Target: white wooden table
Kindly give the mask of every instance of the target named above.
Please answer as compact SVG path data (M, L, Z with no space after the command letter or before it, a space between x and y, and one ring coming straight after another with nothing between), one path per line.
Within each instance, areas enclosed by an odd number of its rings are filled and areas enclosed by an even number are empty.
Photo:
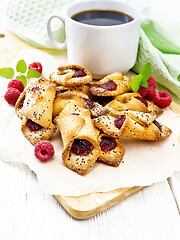
M39 191L38 183L35 174L30 171L27 167L20 164L5 163L0 160L0 240L30 240L34 239L43 240L47 240L51 239L56 240L80 239L93 240L98 239L107 240L111 239L132 240L145 240L154 239L173 240L180 239L180 218L179 214L180 206L180 173L176 173L169 179L146 188L104 212L88 220L77 220L69 216L53 196L44 194ZM5 3L0 1L1 18L3 19L3 7L5 7ZM6 22L2 19L0 29L7 28Z

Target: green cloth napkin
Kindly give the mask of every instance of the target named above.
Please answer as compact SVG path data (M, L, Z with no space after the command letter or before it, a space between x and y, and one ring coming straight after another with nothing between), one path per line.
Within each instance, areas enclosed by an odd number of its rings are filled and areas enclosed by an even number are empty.
M141 71L144 64L149 61L152 67L152 75L158 83L171 91L180 99L180 29L179 12L174 10L178 8L177 1L171 0L171 6L168 1L164 0L156 1L158 0L126 0L126 1L140 9L142 15L140 37L137 59L136 63L132 70L137 73ZM32 0L10 0L8 6L7 17L12 30L27 42L37 47L47 49L52 49L54 48L50 42L47 35L46 24L48 16L52 13L55 12L65 11L69 4L78 0L38 0L40 1ZM65 32L59 20L55 19L52 23L52 27L55 38L62 43L65 38ZM173 9L173 2L176 2L176 6Z

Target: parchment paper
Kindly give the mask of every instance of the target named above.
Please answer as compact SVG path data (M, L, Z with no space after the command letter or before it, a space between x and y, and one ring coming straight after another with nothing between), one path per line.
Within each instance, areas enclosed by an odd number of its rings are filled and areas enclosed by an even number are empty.
M9 80L0 77L0 159L4 161L15 161L24 163L28 165L30 169L36 173L39 182L40 188L44 193L69 196L74 196L83 195L92 192L103 192L122 187L145 186L161 181L169 177L176 171L180 171L180 144L178 141L178 135L180 131L180 119L172 111L167 108L164 112L158 119L158 121L172 129L172 134L165 141L159 142L153 142L130 139L122 138L126 151L123 161L119 167L112 167L100 162L95 163L92 170L86 175L82 176L68 169L63 163L61 158L61 154L63 147L58 130L51 139L55 149L55 154L52 159L45 163L39 162L34 155L34 148L23 135L21 131L21 121L15 113L14 107L10 106L3 98ZM47 53L36 50L28 50L21 53L11 66L15 66L18 60L23 59L29 64L35 61L40 61L43 65L43 75L48 76L51 72L55 71L60 64L67 61L65 53L60 56L53 56Z

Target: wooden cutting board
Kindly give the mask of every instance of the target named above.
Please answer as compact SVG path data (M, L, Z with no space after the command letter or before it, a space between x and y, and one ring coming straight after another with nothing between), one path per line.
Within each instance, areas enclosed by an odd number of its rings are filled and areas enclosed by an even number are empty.
M128 188L122 188L116 189L112 191L107 192L91 193L86 195L74 197L70 196L64 196L56 195L55 197L61 204L68 213L72 216L78 219L87 219L92 217L107 209L137 192L144 188L140 186L136 186ZM7 65L18 55L21 50L28 49L35 49L27 43L22 40L12 32L4 30L0 31L0 67ZM170 106L172 110L180 115L180 106L174 103Z

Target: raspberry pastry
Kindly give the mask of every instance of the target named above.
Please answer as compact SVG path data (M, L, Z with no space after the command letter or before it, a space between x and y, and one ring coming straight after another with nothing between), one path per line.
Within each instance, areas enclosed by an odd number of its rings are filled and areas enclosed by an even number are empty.
M98 137L98 140L100 144L101 150L100 156L99 156L98 160L102 161L109 165L116 166L117 168L121 162L125 153L125 150L124 145L121 140L110 137L105 134L101 133L100 133Z
M112 107L115 110L130 110L149 113L154 114L157 116L163 112L162 109L161 109L152 102L145 99L141 97L142 96L138 93L125 93L121 95L115 97L115 99L107 104L106 106Z
M130 81L130 80L127 76L123 76L121 72L115 72L111 74L106 76L102 79L98 81L94 81L91 83L91 87L90 90L93 95L98 96L116 96L123 93L127 92L131 90Z
M113 111L113 110L109 108L109 115L116 117L120 115L125 115L131 118L137 122L144 126L147 126L153 122L156 118L157 117L153 114L141 112L128 110L129 111Z
M52 123L53 102L55 97L56 89L56 87L54 83L48 80L43 77L42 77L28 87L20 96L16 104L16 109L17 115L18 113L20 117L24 116L28 119L29 119L45 128L48 128Z
M57 72L51 74L49 78L55 82L59 85L68 86L75 86L83 84L86 84L92 81L92 76L90 72L85 68L79 65L71 64L64 64L59 67Z
M39 142L43 140L47 140L55 133L56 129L57 129L55 125L51 122L50 126L47 128L45 128L29 119L26 119L25 116L22 122L22 126L21 129L24 135L31 144L34 145Z
M97 140L93 123L91 119L89 110L83 108L75 105L73 103L69 103L54 120L60 130L64 148L62 155L62 158L66 166L84 176L91 168L94 163L98 158L100 154L100 147Z
M58 116L61 111L65 108L67 104L72 103L75 105L83 107L87 106L85 105L87 104L83 101L82 96L85 97L87 97L87 95L82 93L83 92L74 92L66 91L66 92L56 95L55 100L54 98L53 111L53 119Z
M135 138L144 140L157 141L161 141L165 139L171 134L171 130L167 127L163 125L162 125L155 120L147 126L145 126L136 121L128 116L124 114L123 114L116 117L109 115L100 116L100 117L93 119L94 122L97 128L98 128L108 135L114 137L114 138L125 137Z

